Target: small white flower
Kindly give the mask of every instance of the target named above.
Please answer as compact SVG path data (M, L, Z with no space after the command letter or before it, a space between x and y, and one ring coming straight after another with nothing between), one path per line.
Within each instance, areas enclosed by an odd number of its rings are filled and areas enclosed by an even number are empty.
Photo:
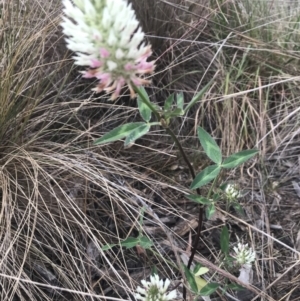
M90 78L95 77L101 81L93 91L99 92L104 91L112 93L111 99L116 99L120 94L122 88L126 85L129 87L132 98L136 96L132 87L132 83L138 86L149 84L150 81L142 78L143 75L153 73L155 68L154 61L148 63L147 60L152 55L151 46L143 43L144 38L144 34L140 27L131 4L128 4L126 0L74 0L74 4L69 0L62 0L64 7L63 11L65 15L61 24L63 28L63 33L68 36L67 43L67 47L76 53L75 60L75 65L88 66L89 69L83 72L84 77ZM101 72L106 75L108 72L110 80L103 81L100 77Z
M255 261L256 253L257 252L253 251L251 247L248 247L248 244L244 244L238 243L238 246L233 248L233 249L235 253L233 256L238 264L243 265L249 265L253 262Z
M227 185L224 192L225 192L225 194L227 198L227 199L232 201L235 200L241 196L241 194L237 186L238 185L231 184L227 184Z
M170 280L166 278L165 282L161 279L158 278L160 277L156 274L152 276L150 276L150 281L141 280L141 282L143 286L143 288L142 288L138 286L136 290L135 298L139 300L146 301L166 301L175 299L177 295L176 290L170 291L172 292L167 293L167 290L170 284Z

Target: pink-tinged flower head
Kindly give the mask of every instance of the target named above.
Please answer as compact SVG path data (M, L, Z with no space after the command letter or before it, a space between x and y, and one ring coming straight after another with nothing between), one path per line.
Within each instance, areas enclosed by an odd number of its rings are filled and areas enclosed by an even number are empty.
M145 85L151 82L140 77L148 74L152 74L155 68L154 61L146 62L152 54L151 46L143 43L144 35L137 20L131 4L128 4L126 0L78 0L74 1L75 5L69 0L63 0L64 10L65 16L62 23L63 31L68 37L67 42L67 47L76 53L75 60L75 64L88 67L87 71L83 72L83 77L88 78L96 78L100 81L94 91L98 92L105 91L112 94L111 99L116 99L120 94L123 87L128 86L130 90L131 98L136 97L131 84L132 82L137 86Z

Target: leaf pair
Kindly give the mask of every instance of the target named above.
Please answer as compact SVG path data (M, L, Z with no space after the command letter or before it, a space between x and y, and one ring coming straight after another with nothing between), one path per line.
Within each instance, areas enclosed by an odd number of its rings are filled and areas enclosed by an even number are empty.
M196 189L207 184L216 178L219 174L222 168L229 169L234 168L242 164L259 152L256 150L245 150L234 154L227 158L222 162L222 154L220 148L212 137L202 128L198 126L198 137L201 144L206 154L215 164L207 167L198 174L193 181L190 188L192 189Z
M164 107L164 111L167 112L170 110L174 102L174 93L170 94L172 95L169 95L165 102ZM184 105L184 97L182 92L176 94L176 100L177 108L183 111Z

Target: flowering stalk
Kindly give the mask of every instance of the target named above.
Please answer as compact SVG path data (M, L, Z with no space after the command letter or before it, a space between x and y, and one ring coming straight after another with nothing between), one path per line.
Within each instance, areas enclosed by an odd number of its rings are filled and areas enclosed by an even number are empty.
M151 46L143 43L144 35L140 27L131 4L128 4L126 0L74 0L74 4L69 0L63 0L64 10L63 22L61 24L63 28L63 33L69 37L66 39L68 48L77 54L74 56L75 64L81 66L88 66L87 70L82 72L84 78L95 78L99 80L98 85L93 90L98 93L104 91L112 93L111 98L113 100L119 97L122 88L127 85L130 90L131 98L135 97L135 93L133 88L131 82L138 86L146 85L151 82L140 76L153 73L155 68L154 61L146 62L152 53Z

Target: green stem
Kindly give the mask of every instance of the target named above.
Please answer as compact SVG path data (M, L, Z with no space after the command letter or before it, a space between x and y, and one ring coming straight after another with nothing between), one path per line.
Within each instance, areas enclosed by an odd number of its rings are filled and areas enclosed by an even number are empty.
M161 125L161 122L149 122L150 127L151 126L156 125Z

